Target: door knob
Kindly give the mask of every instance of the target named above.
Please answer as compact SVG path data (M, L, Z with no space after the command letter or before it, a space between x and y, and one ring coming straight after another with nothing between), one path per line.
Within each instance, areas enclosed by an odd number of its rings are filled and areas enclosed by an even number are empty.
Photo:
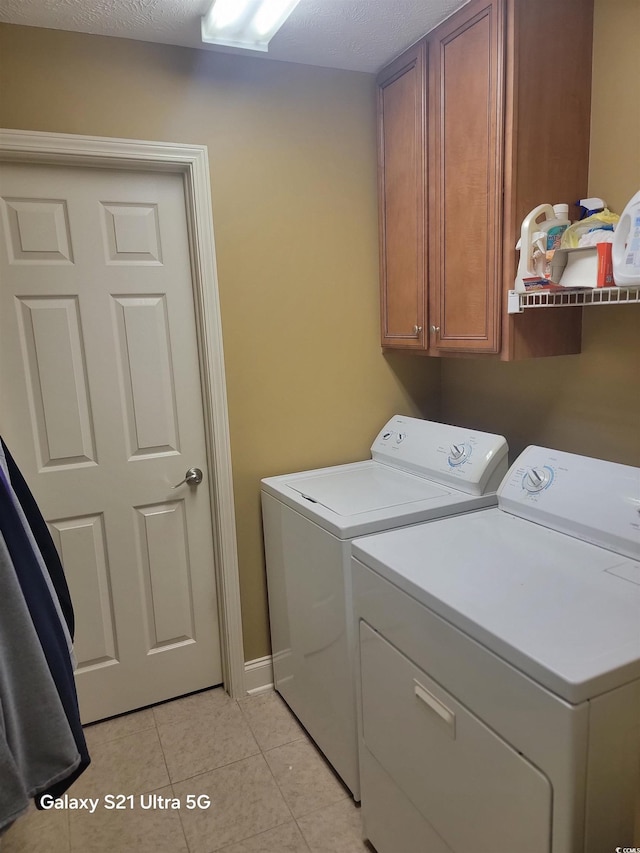
M185 483L195 486L201 484L203 477L203 473L201 469L194 467L190 468L186 471L185 478L181 482L176 485L171 488L175 489L177 488Z

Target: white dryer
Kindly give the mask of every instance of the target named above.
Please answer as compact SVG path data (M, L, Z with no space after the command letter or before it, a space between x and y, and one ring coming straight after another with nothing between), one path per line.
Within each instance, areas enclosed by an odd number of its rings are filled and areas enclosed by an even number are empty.
M370 460L262 480L262 503L275 686L358 801L359 795L354 675L354 637L351 617L350 546L354 537L476 510L496 503L495 491L507 468L507 445L504 437L397 415L384 426L372 445Z
M531 446L517 459L498 490L498 507L355 541L352 550L354 610L359 640L357 655L362 808L366 834L379 853L596 853L632 848L640 753L640 469Z

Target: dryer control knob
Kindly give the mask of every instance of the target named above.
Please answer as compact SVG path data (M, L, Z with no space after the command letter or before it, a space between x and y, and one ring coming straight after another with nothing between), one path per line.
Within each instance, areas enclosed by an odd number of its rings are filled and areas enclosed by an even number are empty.
M549 470L545 468L531 468L526 473L523 480L523 487L529 492L538 492L544 489L549 483L551 479L551 474Z

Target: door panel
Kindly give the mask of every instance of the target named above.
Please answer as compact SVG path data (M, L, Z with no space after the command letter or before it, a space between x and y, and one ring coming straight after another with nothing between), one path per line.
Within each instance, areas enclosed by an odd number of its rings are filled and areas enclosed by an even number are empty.
M66 576L75 601L82 603L75 608L76 637L75 648L78 672L97 663L112 663L117 660L116 639L116 629L114 621L114 605L108 571L108 563L103 514L71 518L50 524L52 536L64 564Z
M48 298L18 298L16 303L18 327L38 463L41 468L50 468L67 464L95 464L95 453L93 421L89 405L88 386L77 296Z
M176 399L168 327L166 297L153 295L148 297L132 296L113 297L112 308L114 335L117 345L117 358L124 399L125 434L128 441L129 459L151 455L179 453ZM155 364L155 369L149 372L148 363Z
M431 290L432 316L437 318L432 330L432 345L441 350L498 352L499 346L499 317L503 138L501 133L503 101L503 28L500 3L475 0L439 28L430 43L432 61L430 91L436 93L433 99L432 140L434 210L436 227L431 232L432 281L438 284Z
M171 487L183 480L186 469L195 465L207 471L207 462L183 181L181 175L63 167L3 165L0 186L3 235L0 240L0 429L36 496L62 556L77 614L77 684L84 723L222 682L210 503L207 485Z
M194 642L195 628L193 621L193 604L189 579L189 553L184 501L173 501L165 503L135 508L138 538L139 568L144 585L143 608L148 636L147 644L150 651L154 651L170 644Z

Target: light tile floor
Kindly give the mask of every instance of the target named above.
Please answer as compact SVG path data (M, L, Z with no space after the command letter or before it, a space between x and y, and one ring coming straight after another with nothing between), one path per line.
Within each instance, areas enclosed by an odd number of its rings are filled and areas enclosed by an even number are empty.
M1 853L215 853L362 853L373 850L361 841L361 814L348 793L278 695L273 692L235 701L218 688L87 727L85 731L93 763L68 793L71 798L100 798L94 814L84 810L33 811L16 822L2 839ZM146 806L159 804L148 797L152 792L166 799L181 801L179 810ZM125 810L105 809L107 795L126 795ZM209 798L210 808L187 809L188 796Z

